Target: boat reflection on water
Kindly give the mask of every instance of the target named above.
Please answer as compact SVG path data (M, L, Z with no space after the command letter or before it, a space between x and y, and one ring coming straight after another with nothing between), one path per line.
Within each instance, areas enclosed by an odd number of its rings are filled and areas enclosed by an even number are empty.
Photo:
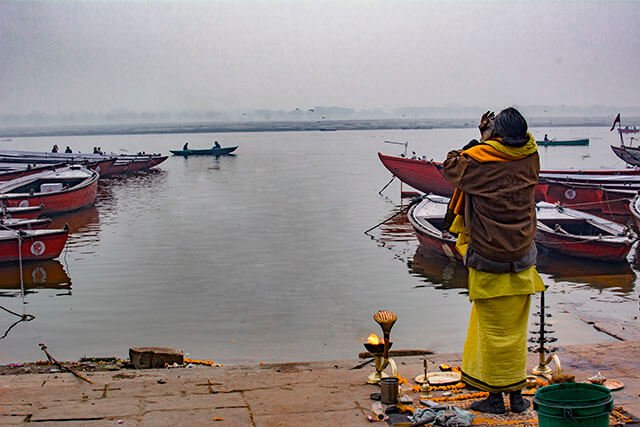
M554 282L568 282L588 286L601 291L607 289L625 295L633 292L636 278L636 274L628 263L617 263L595 262L591 260L584 260L540 251L537 260L537 268L540 273L547 276ZM414 275L423 277L425 281L433 284L436 289L467 289L467 269L460 263L431 253L419 246L412 260L408 262L409 271Z
M539 272L547 275L555 282L567 282L585 285L600 290L609 289L626 295L633 292L636 278L636 274L628 262L615 263L599 262L591 260L585 260L564 256L560 256L556 253L540 250L537 259L537 267Z
M56 260L50 260L22 264L22 279L26 293L33 292L39 289L63 289L70 291L64 295L70 294L71 286L71 279L60 262ZM18 296L21 292L21 281L20 266L17 264L8 264L4 265L0 265L0 296Z
M97 208L94 206L89 206L89 207L65 214L53 217L50 228L62 228L66 223L68 226L70 235L88 231L96 231L99 224L99 216Z
M468 286L467 281L467 270L462 263L439 256L432 253L419 246L416 250L412 259L407 262L410 273L415 276L419 276L423 278L425 282L432 284L434 288L446 290L451 289L460 289L466 291ZM417 287L423 287L428 285L421 285Z
M388 245L393 246L394 243L413 241L415 240L414 230L407 218L407 206L397 205L382 224L380 224L380 235L379 242L384 246Z
M96 206L90 206L90 207L63 215L54 217L50 227L63 227L66 223L69 228L69 237L67 242L67 246L64 251L62 256L66 255L67 251L72 252L78 248L83 248L82 254L92 253L85 248L96 247L100 241L100 218Z

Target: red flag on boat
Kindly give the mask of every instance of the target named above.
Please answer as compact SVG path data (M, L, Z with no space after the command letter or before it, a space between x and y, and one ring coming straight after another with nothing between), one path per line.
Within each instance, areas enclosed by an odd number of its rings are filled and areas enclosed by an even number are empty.
M618 113L614 120L612 125L610 129L610 131L613 131L617 123L619 124L621 120L620 115L620 113Z

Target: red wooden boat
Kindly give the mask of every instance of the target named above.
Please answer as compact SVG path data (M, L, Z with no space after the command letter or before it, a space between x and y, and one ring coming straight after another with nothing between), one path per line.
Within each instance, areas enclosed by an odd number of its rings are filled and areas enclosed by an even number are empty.
M68 230L66 227L62 229L44 230L0 230L0 263L23 261L22 262L53 259L59 256L65 246L68 236Z
M33 206L19 207L6 207L2 204L2 200L0 200L0 217L3 218L15 218L32 219L37 218L41 215L44 205Z
M543 170L540 174L540 182L536 189L536 200L570 205L574 209L600 211L604 213L626 214L628 210L627 205L630 193L640 190L640 169L625 169L621 170ZM450 197L454 189L442 173L442 163L387 155L378 152L379 158L385 167L396 177L410 186L427 194L431 193Z
M116 176L123 175L128 173L130 162L128 161L116 161L109 169L101 173L100 178L110 178Z
M629 205L629 207L634 227L637 232L640 233L640 196L636 195Z
M431 193L443 196L451 196L453 193L453 188L450 183L441 172L443 163L386 155L378 152L378 155L382 163L390 172L404 183L427 194Z
M535 240L537 245L556 252L569 256L592 259L598 261L623 262L637 239L636 234L623 225L583 212L540 201L536 206L537 210L537 228Z
M572 184L543 179L536 187L536 200L561 205L570 208L585 211L597 211L607 215L617 215L629 218L628 217L630 213L629 208L629 203L636 193L632 191L616 190L608 190L601 187L590 185Z
M46 228L53 221L49 218L36 218L32 219L20 218L6 218L0 217L0 230L7 229L41 229Z
M537 210L537 230L534 242L539 246L568 256L610 262L624 262L638 236L626 227L611 221L583 212L539 201L536 206ZM456 237L444 229L444 218L449 198L435 195L427 195L418 203L409 208L408 217L422 246L429 252L454 260L462 259L455 247Z
M54 170L39 173L0 184L0 202L9 207L39 206L44 205L42 214L54 214L73 211L91 205L95 202L99 173L80 166L69 166Z
M0 167L0 181L7 181L25 176L26 176L44 171L49 170L53 167L60 167L64 166L64 163L54 164L55 165L49 164L10 164L3 163Z
M455 247L456 243L456 237L447 231L444 227L444 220L449 200L449 198L437 195L429 194L424 197L420 202L412 205L409 210L407 216L415 231L418 240L423 248L430 253L444 257L453 260L462 261L462 257Z
M141 154L139 155L118 155L116 163L121 162L129 162L129 167L126 173L131 173L148 170L149 169L156 166L166 160L169 156L164 156L157 154Z
M122 174L143 171L156 166L166 160L169 156L164 156L160 154L143 154L143 153L132 155L127 154L103 153L57 153L10 150L0 150L0 162L19 164L31 163L44 164L81 164L98 171L102 177L109 177Z

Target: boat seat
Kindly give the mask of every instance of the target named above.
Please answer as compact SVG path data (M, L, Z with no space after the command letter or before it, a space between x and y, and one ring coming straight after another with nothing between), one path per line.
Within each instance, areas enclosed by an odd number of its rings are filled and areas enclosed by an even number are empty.
M554 231L564 234L571 234L568 232L564 229L558 224L555 224L554 227Z

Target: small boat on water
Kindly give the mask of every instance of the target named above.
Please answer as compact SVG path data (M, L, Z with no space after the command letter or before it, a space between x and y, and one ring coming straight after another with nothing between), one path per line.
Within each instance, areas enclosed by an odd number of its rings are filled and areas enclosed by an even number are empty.
M229 147L212 148L206 149L202 149L170 150L171 153L175 155L188 157L186 156L196 155L203 156L201 155L212 156L221 156L230 154L238 148L238 146L231 146Z
M0 181L6 181L41 172L47 170L51 170L52 168L66 166L63 162L55 164L21 163L0 163Z
M23 218L6 218L0 217L0 230L9 229L42 229L47 227L52 221L50 218L35 218L31 219Z
M31 230L0 230L0 263L15 262L23 262L52 259L58 257L62 251L66 243L68 236L68 228L59 229Z
M637 238L636 234L623 225L583 212L544 202L538 202L536 206L537 212L537 228L535 241L538 246L568 256L610 262L623 262ZM449 198L428 194L420 202L413 205L408 212L408 218L415 231L420 244L429 252L454 260L463 260L455 247L457 237L444 229L444 219Z
M451 260L462 261L462 257L455 247L457 239L456 236L448 232L444 226L444 222L449 198L437 195L428 194L418 203L413 204L409 209L407 217L414 229L418 240L423 248L427 251L433 254L445 257Z
M145 153L131 154L101 153L60 153L8 150L0 150L0 162L8 164L81 164L91 169L97 170L102 178L147 170L165 161L169 157L158 154L149 154Z
M75 165L61 168L54 170L42 172L6 182L0 184L0 203L7 207L22 207L43 205L42 214L55 214L74 211L93 204L97 195L98 172L79 166Z
M616 124L620 140L620 145L616 146L612 145L610 146L614 154L629 165L634 166L640 166L640 148L625 144L625 140L624 135L638 133L640 132L640 128L633 126L629 126L621 127L621 117L619 112L613 122L610 131L616 130ZM635 137L631 137L632 142Z
M610 146L615 155L629 165L634 166L640 166L640 148L621 144L620 146L616 146L612 145Z
M637 235L626 226L583 212L544 202L540 202L536 205L537 221L536 244L542 247L568 256L592 259L597 261L620 262L626 261L626 257L637 239Z
M548 139L537 141L535 142L540 146L589 146L589 138L584 138L582 139L565 140L555 139Z
M43 204L36 206L8 207L4 206L0 199L0 218L12 218L33 219L38 218L44 208Z

